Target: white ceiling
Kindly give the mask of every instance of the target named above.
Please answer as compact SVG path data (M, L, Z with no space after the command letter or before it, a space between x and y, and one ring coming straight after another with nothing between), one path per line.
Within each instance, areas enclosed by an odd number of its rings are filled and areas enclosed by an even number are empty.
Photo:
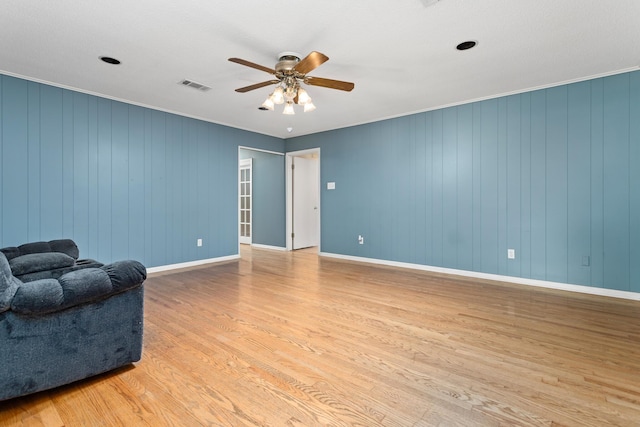
M102 1L58 0L2 1L0 17L0 72L278 137L285 138L354 125L470 101L635 69L640 65L640 0L441 0L427 7L429 0L249 0L227 1L199 0L116 0ZM260 111L256 109L271 91L270 86L242 94L233 89L272 79L270 74L226 61L230 57L237 57L272 68L280 51L294 51L304 56L315 49L331 59L308 75L355 82L352 93L312 86L306 87L318 109L304 114L298 106L294 117L281 115L282 106L276 106L276 111ZM213 87L205 93L177 84L184 78ZM468 40L478 41L476 48L462 52L455 50L456 44ZM98 56L111 56L123 61L118 67L102 63Z

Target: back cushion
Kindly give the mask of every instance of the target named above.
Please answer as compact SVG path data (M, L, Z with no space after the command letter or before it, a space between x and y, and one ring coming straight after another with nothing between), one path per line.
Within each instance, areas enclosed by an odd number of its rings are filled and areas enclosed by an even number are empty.
M16 247L6 247L1 249L0 248L0 252L1 252L6 256L7 260L11 260L11 259L21 255L20 250Z
M64 253L74 258L74 259L78 259L79 255L79 250L76 244L73 240L69 239L59 239L57 240L53 240L49 242L50 247L52 252L59 252Z
M10 260L9 263L11 270L14 276L18 276L39 271L52 270L65 267L69 267L75 264L75 259L68 255L60 252L49 252L45 253L33 253L17 257Z
M36 253L51 252L51 248L49 242L31 242L33 243L28 243L18 246L21 255L24 255Z

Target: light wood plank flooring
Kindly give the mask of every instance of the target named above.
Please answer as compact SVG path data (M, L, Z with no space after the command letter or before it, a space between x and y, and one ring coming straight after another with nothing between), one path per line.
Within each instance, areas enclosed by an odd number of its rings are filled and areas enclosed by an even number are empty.
M578 426L640 426L640 302L606 298L320 258L311 250L290 253L243 247L242 260L156 275L146 281L145 344L142 361L131 367L47 392L0 403L0 426L204 426L526 426L555 425Z

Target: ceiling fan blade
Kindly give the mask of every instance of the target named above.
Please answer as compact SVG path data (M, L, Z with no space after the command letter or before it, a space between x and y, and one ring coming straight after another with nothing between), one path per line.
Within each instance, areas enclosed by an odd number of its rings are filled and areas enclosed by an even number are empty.
M294 70L301 74L306 74L310 72L328 60L329 58L325 55L319 52L313 51L304 58L293 67Z
M310 85L312 85L335 89L346 91L350 91L354 89L355 86L354 83L323 78L313 77L308 77L304 78L304 82Z
M263 82L244 87L236 89L235 90L236 92L243 93L256 89L257 89L274 84L276 84L280 82L279 80L271 80Z
M257 64L238 58L229 58L228 60L235 63L253 68L272 74L276 74L276 70Z

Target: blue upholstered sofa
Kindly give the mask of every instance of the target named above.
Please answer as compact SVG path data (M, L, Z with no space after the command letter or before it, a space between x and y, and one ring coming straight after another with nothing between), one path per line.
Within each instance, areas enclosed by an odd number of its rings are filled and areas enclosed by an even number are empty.
M0 401L63 385L117 368L140 360L142 348L143 322L143 283L146 278L146 268L137 261L121 261L106 265L90 260L78 260L78 249L74 242L68 239L47 242L37 242L20 246L0 249Z

